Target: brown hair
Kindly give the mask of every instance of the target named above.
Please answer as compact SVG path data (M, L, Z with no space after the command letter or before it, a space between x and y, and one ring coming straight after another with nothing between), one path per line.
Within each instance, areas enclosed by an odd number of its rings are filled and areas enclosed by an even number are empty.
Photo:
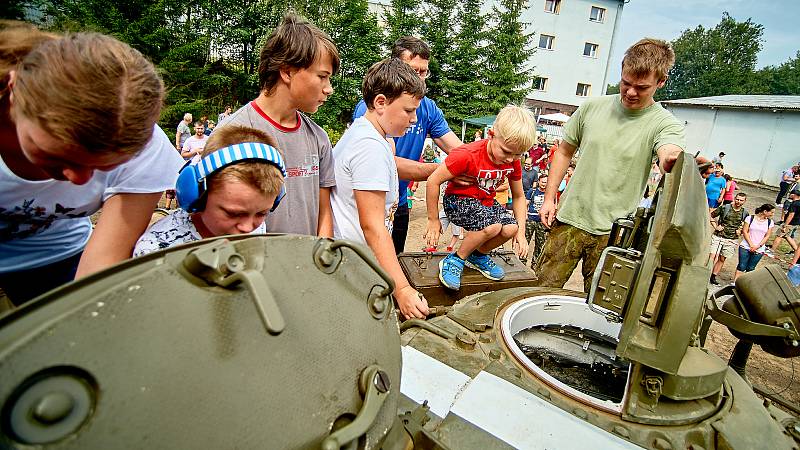
M60 36L43 33L32 27L6 22L0 25L0 41L2 48L0 68L4 86L9 84L9 71L16 70L16 76L10 90L13 97L10 106L12 120L27 119L66 145L77 145L93 153L107 152L134 154L142 150L153 134L153 126L160 113L164 92L164 86L153 65L138 51L111 37L95 33L73 33Z
M403 36L396 40L392 48L391 57L397 58L401 58L404 52L406 51L410 52L410 56L412 59L417 56L425 60L430 60L431 56L430 46L421 39L411 36Z
M338 50L329 36L308 21L292 13L285 15L282 23L269 36L261 50L258 72L260 90L271 94L280 77L280 71L287 68L308 69L325 50L330 55L334 74L339 71L340 61Z
M368 109L374 109L373 103L378 94L382 94L391 102L405 93L420 99L425 95L425 85L411 66L397 58L387 58L372 65L368 70L362 84L362 93L364 101Z
M208 178L208 191L213 190L215 186L225 180L234 179L242 182L261 192L265 197L279 193L284 182L283 175L276 165L254 160L247 160L235 164L229 165L214 173ZM274 138L265 132L256 129L232 125L228 125L215 130L209 138L202 153L204 157L220 149L231 145L250 142L266 144L277 148Z
M667 74L674 64L675 60L675 54L669 42L662 40L651 38L644 38L631 46L626 51L622 61L622 72L628 72L637 77L645 77L652 73L656 75L659 81L666 78Z

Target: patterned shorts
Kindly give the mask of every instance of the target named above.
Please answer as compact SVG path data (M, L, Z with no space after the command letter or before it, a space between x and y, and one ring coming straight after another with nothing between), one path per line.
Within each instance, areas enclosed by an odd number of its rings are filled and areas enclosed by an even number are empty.
M445 195L443 199L443 209L452 224L458 225L468 231L478 231L497 223L504 225L509 225L517 223L511 212L505 209L505 205L501 205L495 200L492 206L484 206L479 200L472 198L453 195Z

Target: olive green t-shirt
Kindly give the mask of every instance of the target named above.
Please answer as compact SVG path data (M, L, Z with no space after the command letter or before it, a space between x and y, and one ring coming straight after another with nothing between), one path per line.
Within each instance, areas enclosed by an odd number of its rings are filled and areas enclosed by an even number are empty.
M643 196L653 157L659 147L665 144L673 144L685 149L684 126L657 102L641 111L624 108L618 94L590 99L583 103L564 126L564 140L580 149L580 157L574 173L561 199L557 217L559 221L569 224L595 235L608 233L614 221L634 211Z

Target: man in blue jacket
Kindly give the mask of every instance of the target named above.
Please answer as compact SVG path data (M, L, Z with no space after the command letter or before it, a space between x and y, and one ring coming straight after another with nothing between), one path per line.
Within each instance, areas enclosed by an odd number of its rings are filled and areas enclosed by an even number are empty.
M447 153L452 149L461 145L461 141L449 127L441 111L433 100L425 96L416 111L417 122L409 128L403 136L395 139L395 157L399 178L399 192L405 192L410 181L425 181L439 164L419 162L426 138L429 134L436 145ZM397 40L392 49L392 57L398 57L411 66L424 81L431 75L428 68L430 57L430 47L423 41L410 35ZM406 202L400 202L395 213L392 237L396 254L401 253L404 249L408 229L409 211ZM353 116L354 120L366 112L365 102L361 100L356 107Z

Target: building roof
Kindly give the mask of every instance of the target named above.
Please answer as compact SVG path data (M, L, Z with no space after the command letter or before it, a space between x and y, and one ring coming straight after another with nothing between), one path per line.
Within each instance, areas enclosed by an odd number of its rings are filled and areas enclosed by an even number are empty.
M712 107L729 108L763 109L778 110L789 110L800 111L800 96L778 95L724 95L722 96L702 97L696 98L672 100L666 100L661 102L662 104L673 105L686 105Z

